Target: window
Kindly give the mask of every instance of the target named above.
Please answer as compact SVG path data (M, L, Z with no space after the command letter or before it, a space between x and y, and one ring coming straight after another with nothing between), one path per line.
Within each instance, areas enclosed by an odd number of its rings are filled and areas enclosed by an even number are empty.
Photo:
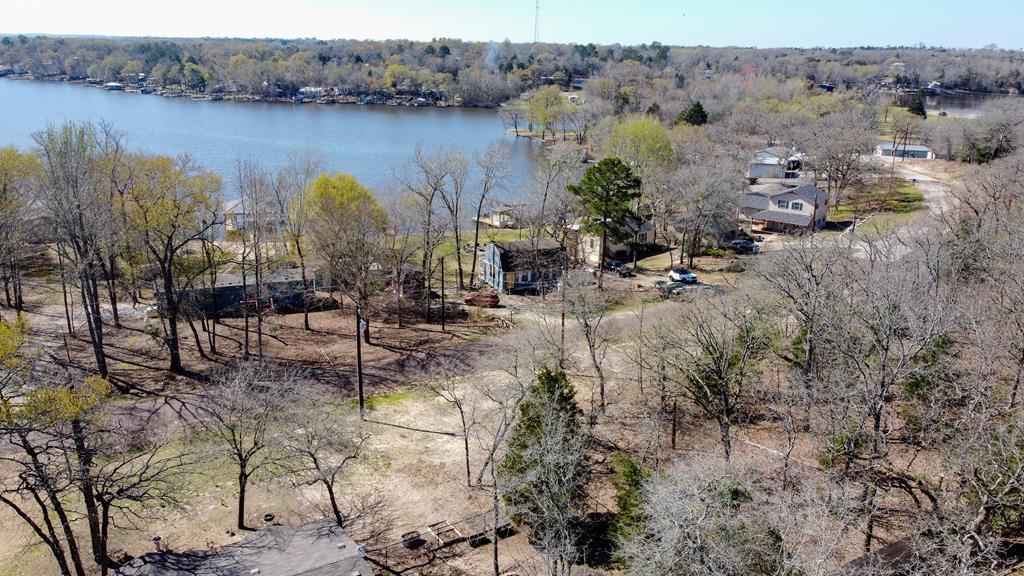
M803 207L803 203L801 202L792 202L790 208L797 211L802 211Z
M777 203L777 207L781 209L788 209L789 207L789 201L785 200L778 200Z

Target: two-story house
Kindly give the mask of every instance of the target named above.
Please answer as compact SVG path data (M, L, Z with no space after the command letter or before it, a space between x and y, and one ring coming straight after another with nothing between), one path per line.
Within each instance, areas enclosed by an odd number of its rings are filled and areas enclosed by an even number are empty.
M624 226L627 236L623 242L615 242L608 238L602 251L601 242L601 235L587 232L584 228L584 219L579 219L571 224L567 232L566 244L570 254L574 257L576 262L587 267L598 267L603 259L618 258L624 258L632 255L634 250L645 245L655 244L656 229L649 218L628 220Z
M557 288L565 265L565 251L561 245L550 239L541 239L536 241L524 240L491 243L486 246L481 264L480 274L484 283L500 293L544 292Z
M742 216L750 222L751 226L766 231L788 233L802 233L815 231L823 227L826 223L829 204L829 194L813 185L790 185L778 183L752 185L740 198L740 211Z

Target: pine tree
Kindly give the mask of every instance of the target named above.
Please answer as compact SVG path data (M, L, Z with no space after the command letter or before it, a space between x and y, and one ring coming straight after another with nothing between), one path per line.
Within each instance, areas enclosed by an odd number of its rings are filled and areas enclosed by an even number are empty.
M580 183L567 186L568 191L578 197L590 217L584 224L584 232L601 236L599 260L604 262L604 247L608 241L623 242L629 235L629 224L637 219L633 207L634 201L640 197L641 180L624 161L618 158L610 157L587 169ZM599 267L598 285L601 286L603 267Z
M699 100L693 102L690 106L682 110L676 118L675 125L683 123L695 126L700 126L706 124L708 120L708 115Z
M919 90L910 100L907 107L907 111L922 118L926 118L927 115L925 107L924 92Z
M519 407L519 416L510 436L506 455L499 469L504 500L513 522L530 530L532 540L558 557L558 562L571 562L569 551L574 550L578 536L576 519L583 510L591 469L587 453L589 438L579 419L580 411L575 398L575 390L565 373L544 367L540 370Z

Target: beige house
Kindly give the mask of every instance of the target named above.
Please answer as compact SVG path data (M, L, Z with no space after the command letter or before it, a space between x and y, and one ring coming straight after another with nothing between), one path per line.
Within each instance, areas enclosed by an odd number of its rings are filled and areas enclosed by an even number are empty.
M790 185L778 183L752 185L740 198L740 211L742 218L748 221L752 227L771 232L794 233L802 233L813 232L822 228L826 224L829 201L829 194L812 185Z
M569 235L567 239L567 247L581 265L592 267L597 267L602 260L601 239L600 234L590 234L584 231L582 221L577 221L570 226ZM654 244L656 231L651 221L645 220L639 223L638 230L636 225L628 226L634 231L623 243L615 243L610 240L606 242L603 253L604 259L625 257L632 254L631 244Z

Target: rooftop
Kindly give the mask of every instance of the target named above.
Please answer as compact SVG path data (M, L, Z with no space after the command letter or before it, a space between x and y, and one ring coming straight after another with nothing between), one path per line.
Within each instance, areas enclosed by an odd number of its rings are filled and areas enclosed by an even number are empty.
M332 521L327 519L297 527L270 526L237 543L213 551L155 552L143 554L118 570L118 576L236 576L250 574L265 576L307 576L350 575L373 576L372 566L362 556L357 544Z
M879 146L883 150L891 150L894 148L898 150L925 152L930 152L930 148L928 146L918 145L909 145L900 143L895 146L891 142L879 143Z

